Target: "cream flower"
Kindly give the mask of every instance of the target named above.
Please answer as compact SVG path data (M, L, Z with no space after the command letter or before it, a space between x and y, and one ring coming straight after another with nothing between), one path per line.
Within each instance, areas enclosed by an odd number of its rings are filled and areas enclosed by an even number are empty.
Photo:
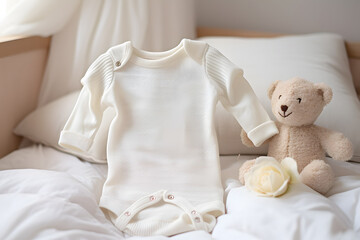
M290 158L286 158L280 163L275 159L271 157L260 157L256 159L255 164L251 168L245 175L245 186L250 190L260 196L275 197L280 196L286 192L290 183L298 182L299 176L297 169L297 165L294 159Z

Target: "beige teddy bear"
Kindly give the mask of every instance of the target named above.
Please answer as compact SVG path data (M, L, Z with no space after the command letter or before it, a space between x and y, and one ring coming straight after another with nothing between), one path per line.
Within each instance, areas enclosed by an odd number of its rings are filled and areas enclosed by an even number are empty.
M268 156L275 157L279 162L286 157L290 157L296 160L302 182L318 192L324 194L330 189L334 181L334 175L330 166L324 161L326 152L335 160L346 161L350 159L353 153L351 142L341 133L330 130L313 124L324 108L332 99L332 92L331 88L321 83L314 83L298 78L294 78L287 81L277 81L272 84L268 91L268 97L271 99L272 111L278 121L276 124L279 130L279 134L274 136L267 141L269 144ZM252 166L255 160L251 160L244 163L239 172L240 181L244 184L244 175ZM241 134L242 142L247 146L254 146L243 130Z

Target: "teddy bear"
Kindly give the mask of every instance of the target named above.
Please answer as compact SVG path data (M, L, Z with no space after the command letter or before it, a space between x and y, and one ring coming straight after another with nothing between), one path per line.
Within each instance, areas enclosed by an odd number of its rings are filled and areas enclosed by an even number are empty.
M273 157L279 161L287 157L291 157L296 161L301 181L319 193L324 194L332 187L334 180L334 174L330 166L325 161L326 153L335 160L346 161L352 158L353 153L352 144L342 133L334 131L313 124L324 108L331 100L333 95L331 88L322 83L315 83L299 78L293 78L286 81L277 81L271 84L268 90L268 97L270 98L272 111L277 121L276 124L280 133L265 141L269 143L268 156ZM244 175L254 164L256 160L249 160L243 164L239 171L239 179L244 185ZM244 144L249 147L254 146L244 130L241 131L241 139Z

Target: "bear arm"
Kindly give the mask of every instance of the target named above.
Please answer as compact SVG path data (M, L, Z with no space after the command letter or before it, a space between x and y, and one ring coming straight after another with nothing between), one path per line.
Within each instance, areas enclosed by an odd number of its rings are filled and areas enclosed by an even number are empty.
M253 147L255 147L254 143L250 140L246 132L242 129L241 132L240 137L241 135L241 140L244 145L250 148ZM269 143L272 138L272 137L264 141L261 145L263 145Z
M323 148L328 154L331 157L336 160L342 161L346 161L351 159L353 155L353 150L351 141L342 134L342 133L334 131L324 128L318 127L317 130L320 141Z
M246 132L242 129L241 132L240 137L241 135L241 140L244 145L250 148L251 147L255 147L255 146L252 142L248 137Z

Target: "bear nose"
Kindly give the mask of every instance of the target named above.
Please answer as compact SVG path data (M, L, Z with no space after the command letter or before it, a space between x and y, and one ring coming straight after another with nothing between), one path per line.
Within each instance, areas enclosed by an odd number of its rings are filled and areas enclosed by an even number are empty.
M281 110L284 112L286 112L288 108L288 106L286 105L281 105Z

